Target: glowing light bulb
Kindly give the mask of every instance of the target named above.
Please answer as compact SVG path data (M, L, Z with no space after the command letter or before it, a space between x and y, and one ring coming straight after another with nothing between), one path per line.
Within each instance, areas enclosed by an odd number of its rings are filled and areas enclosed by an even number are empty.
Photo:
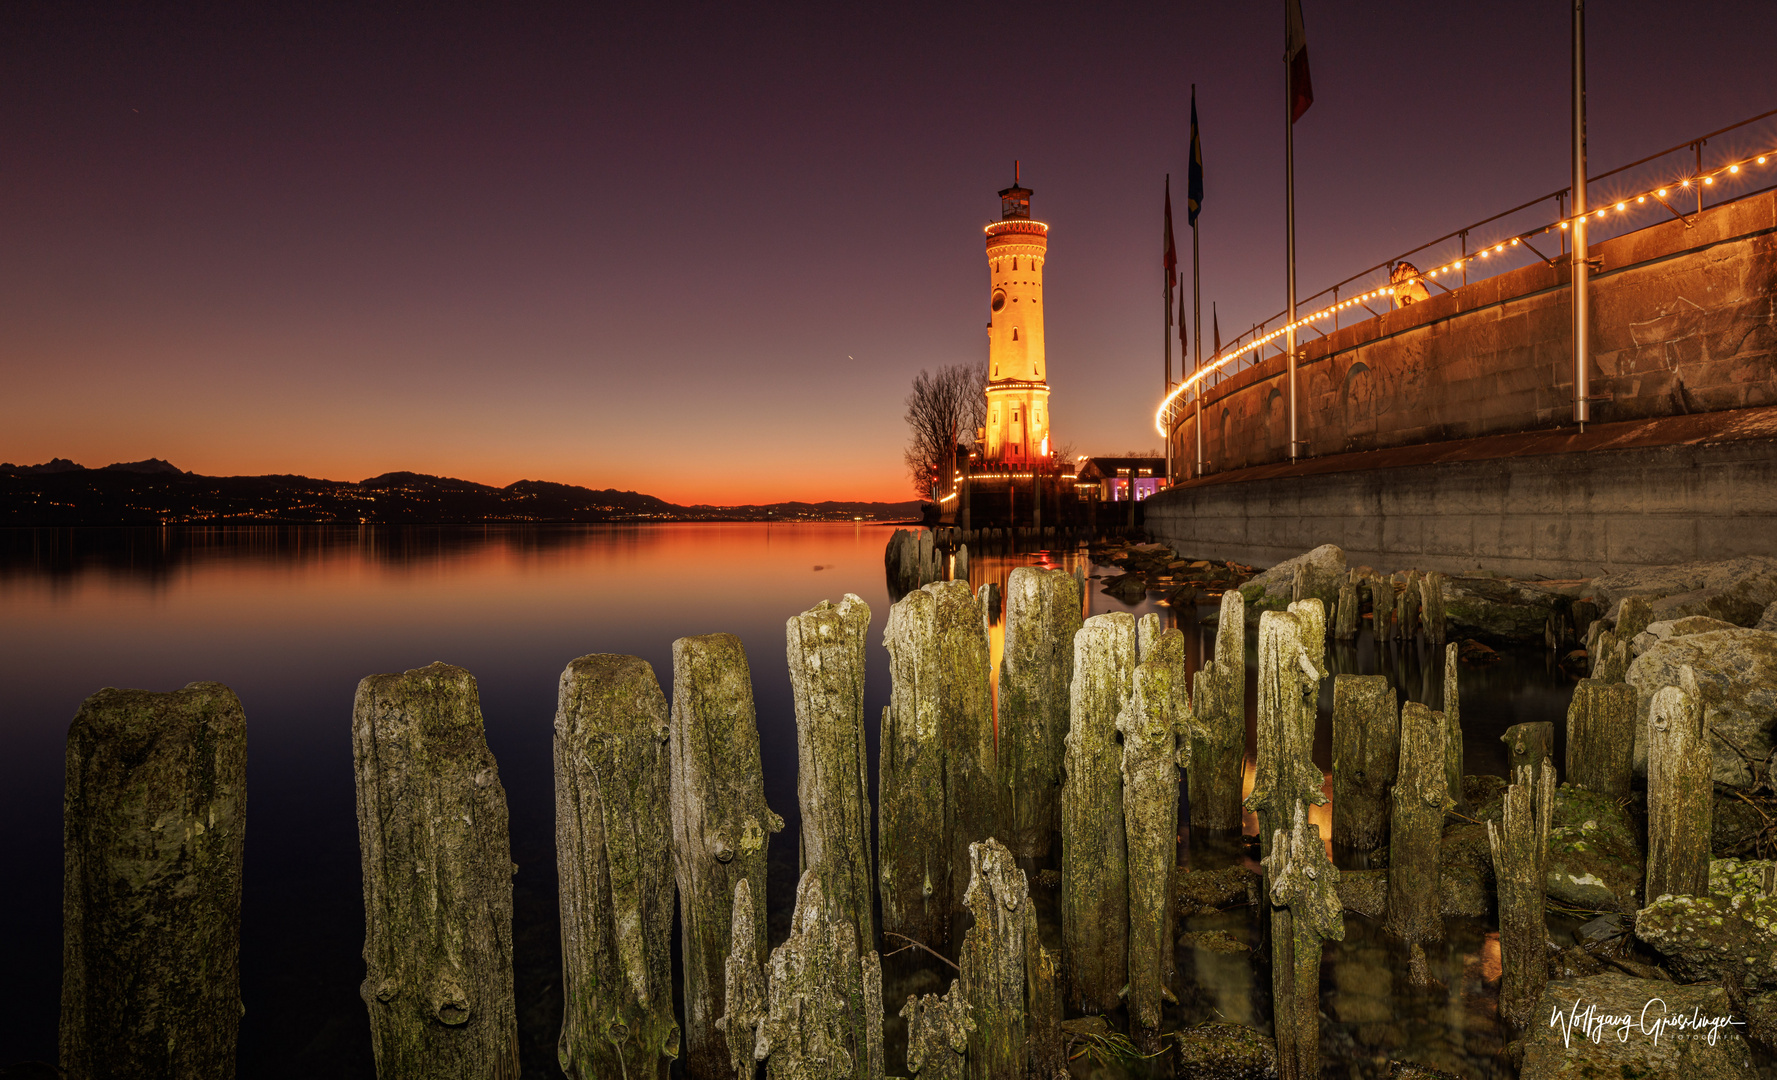
M1626 204L1623 202L1619 202L1616 207L1617 211L1621 212L1626 209Z
M1496 245L1495 249L1494 249L1496 253L1501 253L1504 249L1504 245L1503 244L1499 245ZM1515 239L1513 242L1516 243Z
M1731 165L1728 170L1730 174L1734 174L1739 171L1739 167L1736 163L1736 165Z
M1645 203L1646 198L1645 194L1637 197L1637 203Z
M1596 215L1598 218L1602 218L1605 216L1606 212L1603 208L1597 211Z
M1567 221L1561 221L1559 227L1564 230L1568 229L1569 226Z
M1757 159L1757 164L1762 165L1766 164L1766 156L1761 155Z
M1714 177L1705 177L1703 181L1704 185L1709 185L1713 184Z
M1520 242L1519 238L1514 238L1510 241L1512 246L1519 246Z
M1429 277L1435 278L1438 274L1438 270L1434 269L1434 270L1430 271Z
M1691 182L1689 178L1685 178L1681 183L1681 187L1689 187Z
M1667 188L1661 188L1656 193L1658 197L1665 197L1667 194Z

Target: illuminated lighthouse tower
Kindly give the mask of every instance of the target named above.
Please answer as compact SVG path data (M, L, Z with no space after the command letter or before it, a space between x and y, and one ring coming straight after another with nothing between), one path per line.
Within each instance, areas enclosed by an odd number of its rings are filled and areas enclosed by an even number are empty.
M986 424L982 441L985 461L1017 466L1048 459L1049 450L1049 419L1043 308L1043 267L1046 255L1047 225L1030 219L1030 190L1020 186L1015 165L1015 185L1000 192L1003 219L986 226L986 252L990 268L989 378L986 394Z

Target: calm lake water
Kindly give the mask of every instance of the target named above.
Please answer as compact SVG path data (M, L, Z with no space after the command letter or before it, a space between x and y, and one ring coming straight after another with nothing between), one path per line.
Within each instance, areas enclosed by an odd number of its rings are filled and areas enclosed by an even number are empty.
M366 1011L358 996L363 925L349 730L352 696L360 678L446 660L477 676L488 737L509 798L514 861L516 970L526 1076L559 1076L553 1053L560 1015L551 743L558 675L572 658L594 652L628 653L647 659L671 696L670 643L680 636L725 631L741 637L751 662L769 802L788 822L773 843L770 894L774 944L786 934L796 858L796 744L784 640L785 619L821 601L856 592L873 610L865 716L878 717L888 698L887 653L879 644L889 605L881 559L888 527L860 524L331 529L0 531L0 807L12 835L0 908L0 1063L55 1057L60 978L61 804L66 727L84 698L104 686L170 690L195 680L220 680L238 693L248 714L248 821L241 967L244 999L240 1076L373 1076ZM1329 1045L1363 1074L1392 1053L1492 1076L1491 986L1498 962L1485 925L1456 926L1434 962L1444 970L1449 997L1373 994L1363 1018L1338 1021L1341 970L1384 979L1402 968L1381 936L1348 916L1348 942L1328 949ZM1507 651L1501 664L1462 672L1467 770L1504 774L1500 734L1513 722L1563 719L1571 684L1542 650ZM1268 1028L1268 984L1244 953L1181 959L1188 985L1167 1026L1223 1017ZM1376 649L1366 636L1331 659L1335 670L1389 673L1406 696L1438 705L1432 657ZM1124 604L1091 588L1087 612L1154 610L1185 630L1193 665L1213 648L1212 612ZM890 1016L906 991L941 989L945 970L913 953L885 962ZM1000 580L1021 563L1072 567L1085 552L976 553L973 581ZM1214 868L1245 857L1226 839L1190 842L1182 858ZM1181 929L1252 930L1247 914L1233 910ZM1316 758L1329 766L1328 681ZM890 1021L890 1072L902 1070L895 1021ZM1032 888L1047 910L1054 893Z

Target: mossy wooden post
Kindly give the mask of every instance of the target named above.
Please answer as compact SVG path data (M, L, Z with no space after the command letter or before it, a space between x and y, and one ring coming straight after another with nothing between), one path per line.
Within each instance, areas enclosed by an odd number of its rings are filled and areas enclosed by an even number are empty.
M1360 621L1359 603L1356 581L1352 575L1348 575L1346 579L1341 582L1333 614L1331 635L1337 640L1345 641L1354 639L1357 635Z
M1262 854L1269 854L1272 834L1289 826L1297 802L1320 806L1328 800L1322 790L1324 776L1311 760L1319 682L1324 672L1308 643L1320 642L1324 633L1320 601L1312 599L1292 603L1286 612L1264 611L1259 624L1257 749L1254 788L1244 807L1258 813Z
M859 952L851 923L830 916L832 907L823 894L823 876L812 868L800 877L790 938L771 952L767 988L768 1010L756 1042L755 1057L766 1060L768 1080L884 1080L880 962L874 950ZM854 997L843 987L861 987L861 995Z
M1192 830L1234 831L1242 825L1242 775L1246 743L1245 694L1245 626L1243 597L1231 587L1221 597L1214 661L1205 664L1194 676L1193 701L1199 732L1191 739L1186 778Z
M1653 614L1650 602L1643 596L1631 596L1623 599L1619 609L1614 632L1618 642L1632 642L1636 636L1646 631L1653 620Z
M952 980L949 990L941 998L938 994L910 995L900 1014L907 1022L907 1042L906 1061L908 1072L924 1080L964 1080L968 1040L975 1027L958 980Z
M1703 703L1694 672L1688 665L1680 669L1678 686L1667 686L1654 694L1649 711L1647 764L1648 848L1645 899L1649 904L1663 894L1707 896L1712 822L1712 750L1703 725Z
M462 668L436 663L407 673L368 676L360 682L354 703L352 731L366 916L366 977L359 991L368 1009L378 1076L516 1080L520 1068L512 967L512 877L506 800L494 757L486 745L475 679Z
M1027 1024L1027 1071L1029 1076L1041 1080L1066 1080L1068 1075L1064 1032L1061 1026L1063 1015L1061 986L1062 976L1059 956L1043 946L1035 929L1033 915L1032 929L1026 934Z
M1117 1007L1127 977L1128 890L1120 748L1115 723L1130 697L1135 659L1135 620L1126 612L1112 612L1087 619L1076 636L1073 678L1070 690L1070 727L1065 737L1066 775L1062 792L1062 919L1069 1002L1078 1012L1102 1012Z
M1637 713L1637 690L1627 683L1602 683L1594 679L1582 679L1577 683L1567 714L1566 775L1570 783L1613 798L1622 798L1630 794Z
M1465 772L1463 734L1460 719L1459 664L1457 643L1449 643L1444 649L1443 708L1440 715L1445 729L1445 774L1452 808L1466 813L1468 809L1461 782Z
M166 1077L230 1080L236 1075L236 1042L242 1009L238 970L245 803L246 726L243 708L233 692L219 683L199 682L169 693L104 688L84 702L68 730L64 795L63 974L59 1039L62 1074L77 1079Z
M1008 849L993 839L970 845L971 871L965 901L975 923L965 935L959 956L960 982L974 1028L968 1043L967 1075L975 1080L1018 1080L1026 1075L1029 1027L1027 958L1031 938L1038 933L1026 877Z
M1554 724L1550 722L1531 722L1510 726L1501 738L1508 751L1508 775L1515 778L1521 768L1528 768L1539 774L1546 764L1552 767L1552 758L1554 751Z
M1319 983L1324 940L1343 940L1343 908L1338 893L1339 872L1328 857L1317 826L1307 822L1305 805L1299 801L1294 807L1292 828L1276 830L1264 865L1274 907L1272 917L1274 1027L1278 1051L1279 1080L1318 1080L1319 1076Z
M854 927L859 952L875 948L873 864L864 721L865 642L872 612L862 598L847 593L837 607L826 600L786 622L786 651L796 719L798 754L798 781L803 867L821 876L830 918Z
M1333 751L1333 805L1332 839L1334 844L1363 851L1375 851L1385 843L1388 835L1389 793L1394 783L1399 754L1399 715L1396 692L1385 676L1341 675L1334 676L1332 731Z
M1395 620L1393 628L1394 636L1403 641L1412 641L1418 631L1418 618L1421 600L1419 585L1420 574L1415 570L1409 570L1406 575L1404 586L1398 593L1395 599Z
M742 877L736 884L730 934L730 953L725 962L724 987L724 1014L716 1019L716 1028L724 1038L729 1056L729 1076L739 1080L754 1080L761 1051L759 1043L765 1036L764 1026L769 1013L767 984L753 929L759 916L755 909L748 880Z
M563 966L564 1014L557 1059L566 1076L579 1080L611 1076L664 1078L681 1045L674 1015L670 942L675 894L672 866L667 703L651 667L639 657L591 654L572 661L561 675L554 731L556 831Z
M884 708L880 738L878 801L879 873L883 929L939 947L945 942L954 902L950 861L951 819L945 795L945 713L942 687L944 666L939 650L938 591L922 589L909 593L890 608L883 641L890 655L891 703Z
M1006 788L1011 802L1003 833L1007 846L1021 857L1047 858L1054 833L1061 827L1060 800L1064 739L1069 723L1069 689L1072 681L1075 635L1081 627L1081 596L1075 576L1063 570L1020 566L1011 571L1007 584L1004 649L999 675L999 714Z
M995 835L1002 829L1002 817L1007 805L995 731L987 605L991 599L970 592L965 582L935 584L935 618L944 755L944 799L950 816L949 845L949 912L960 912L971 842Z
M1497 885L1502 971L1498 1013L1514 1031L1527 1029L1548 976L1545 876L1548 831L1552 817L1556 780L1552 760L1519 766L1513 770L1514 781L1504 794L1502 821L1486 823Z
M672 703L670 749L674 868L680 903L687 1075L700 1080L727 1075L730 1055L715 1022L722 1014L736 883L745 878L754 897L765 897L768 838L784 824L767 806L763 792L759 744L749 667L741 641L730 633L681 638L673 643L674 698ZM755 912L755 956L765 953L766 931L763 909Z
M1625 681L1629 658L1628 654L1629 642L1621 639L1612 631L1606 629L1597 636L1596 651L1592 655L1591 677L1596 681L1604 683L1621 683Z
M1445 727L1438 716L1419 702L1406 702L1401 711L1400 754L1392 800L1389 849L1390 854L1386 927L1393 934L1413 944L1439 940L1444 936L1439 894L1441 878L1440 857L1445 812L1452 806L1445 774Z
M1135 1039L1148 1052L1158 1051L1162 993L1170 973L1173 942L1169 885L1177 859L1179 735L1189 739L1193 726L1183 688L1185 681L1185 645L1182 632L1171 628L1154 636L1134 672L1131 695L1116 724L1123 737L1121 764L1129 887L1128 1007Z
M1434 646L1444 645L1446 636L1446 617L1443 592L1445 574L1433 571L1428 573L1419 581L1421 629L1428 643Z
M954 558L952 570L952 579L966 583L969 581L969 552L966 544L960 544Z

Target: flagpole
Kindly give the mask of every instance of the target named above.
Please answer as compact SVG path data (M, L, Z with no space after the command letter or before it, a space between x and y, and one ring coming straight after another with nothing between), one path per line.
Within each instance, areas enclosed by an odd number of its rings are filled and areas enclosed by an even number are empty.
M1202 362L1200 304L1200 271L1198 237L1198 228L1194 220L1191 226L1192 231L1193 303L1193 375L1200 371ZM1200 379L1195 385L1193 395L1195 406L1195 461L1194 476L1202 476L1203 468L1202 396L1203 384Z
M1584 0L1573 0L1573 57L1572 86L1573 100L1572 195L1569 213L1573 215L1571 270L1573 333L1573 368L1574 382L1573 417L1582 433L1589 418L1589 281L1588 246L1586 233L1588 204L1587 194L1585 70L1584 41Z
M1163 397L1170 392L1172 383L1171 374L1171 351L1170 346L1172 315L1172 271L1163 266ZM1169 420L1165 437L1165 463L1167 482L1171 483L1173 478L1172 463L1174 424ZM1168 254L1171 241L1169 190L1169 174L1167 174L1167 216L1163 224L1163 256Z
M1292 59L1286 47L1285 64L1286 174L1286 227L1287 271L1286 354L1287 374L1289 461L1298 460L1297 374L1296 338L1294 326L1296 319L1296 257L1293 185L1293 147L1294 99L1292 81ZM1290 12L1289 0L1285 0L1286 32L1286 46Z

